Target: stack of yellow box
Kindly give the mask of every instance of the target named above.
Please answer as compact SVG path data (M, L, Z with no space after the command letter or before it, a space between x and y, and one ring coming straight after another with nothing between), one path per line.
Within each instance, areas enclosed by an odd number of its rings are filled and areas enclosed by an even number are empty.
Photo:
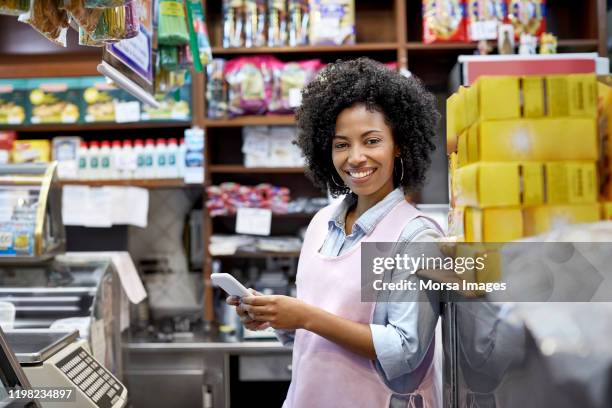
M598 87L599 103L598 107L599 113L599 128L601 144L603 152L603 156L600 165L600 172L602 184L602 217L606 220L612 220L612 76L609 75L599 78Z
M447 141L451 182L451 233L468 242L503 242L542 233L558 225L596 221L600 219L599 188L596 163L599 158L599 142L597 128L597 80L595 75L577 74L525 77L509 76L481 77L470 87L462 87L447 100Z

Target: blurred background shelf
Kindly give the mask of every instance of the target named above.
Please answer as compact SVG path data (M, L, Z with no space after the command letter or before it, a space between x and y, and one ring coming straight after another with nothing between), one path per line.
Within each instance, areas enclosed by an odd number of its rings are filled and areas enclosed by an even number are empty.
M234 118L212 119L205 119L204 125L208 128L233 127L253 126L264 125L295 125L295 116L291 114L286 115L256 115L242 116Z
M122 123L90 123L58 124L51 124L29 125L21 126L17 125L13 126L0 126L0 130L13 130L19 132L59 132L68 131L72 132L77 131L93 131L116 130L152 129L167 128L186 128L191 126L191 122L185 121L168 121L164 122L144 122Z
M123 180L111 179L106 180L60 180L60 185L78 185L94 187L111 186L127 186L147 188L151 189L162 188L191 188L202 187L202 185L196 184L186 184L183 179L127 179Z
M212 173L270 173L279 173L283 174L292 173L304 173L305 169L302 167L246 167L242 165L224 165L221 164L217 165L209 165L208 169Z
M396 50L400 44L393 42L371 42L369 43L364 43L341 45L313 45L303 46L265 47L241 48L233 48L213 47L212 52L215 57L249 54L278 54L293 53L308 54L331 53L348 53L359 52L382 51L389 51Z

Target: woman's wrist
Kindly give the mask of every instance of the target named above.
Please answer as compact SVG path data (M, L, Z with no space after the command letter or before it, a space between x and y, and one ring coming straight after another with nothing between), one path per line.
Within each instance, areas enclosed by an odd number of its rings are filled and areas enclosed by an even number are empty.
M304 306L302 316L300 320L300 327L305 330L312 331L313 327L313 323L317 317L319 309L309 304L305 303L304 302Z

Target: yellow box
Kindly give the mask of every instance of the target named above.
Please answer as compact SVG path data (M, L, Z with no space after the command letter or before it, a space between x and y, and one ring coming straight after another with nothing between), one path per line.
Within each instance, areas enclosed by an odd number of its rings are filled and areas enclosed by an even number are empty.
M471 208L465 208L464 215L464 232L466 242L506 242L520 239L523 235L523 216L520 208L515 208L508 207L504 208L489 208L485 209Z
M544 203L545 198L544 195L544 171L541 163L533 162L525 162L521 164L522 194L521 202L526 206L538 205Z
M563 75L551 75L546 77L546 90L547 112L548 116L557 117L564 117L569 116L569 90L567 76Z
M469 136L468 134L469 130L465 130L462 134L459 135L457 145L457 166L460 167L467 165L470 161L468 144Z
M536 118L543 117L545 113L544 92L544 78L540 76L526 76L521 79L523 98L523 117L528 118Z
M479 118L482 120L495 120L514 119L520 117L520 100L519 77L513 76L481 76L474 84L478 93Z
M598 101L597 90L597 77L593 74L575 74L567 76L569 92L569 116L588 116L597 117L597 105Z
M505 163L477 163L468 165L460 168L455 171L453 185L455 190L454 195L456 204L461 206L486 207L517 206L521 205L520 168L519 163Z
M49 140L16 140L13 146L12 159L14 163L39 162L49 162L51 155L51 144Z
M461 97L457 92L448 98L446 102L446 113L447 127L446 131L447 141L447 152L454 152L457 148L457 138L466 126L465 119L465 114L463 108L464 105L461 100Z
M594 203L592 204L566 205L560 205L552 206L548 205L526 208L523 210L524 226L524 232L526 236L538 235L560 227L572 224L595 222L599 220L600 216L600 203Z
M541 119L530 119L480 122L474 125L474 129L470 129L468 144L468 157L473 161L540 161L576 160L594 161L598 159L597 123L595 118L543 118Z
M478 90L476 86L471 86L466 88L465 98L464 98L466 117L466 126L469 126L474 123L478 120L479 110L479 105Z
M604 220L612 221L612 202L608 201L601 203L601 219Z
M549 162L545 164L546 174L546 202L551 205L560 204L575 204L592 203L597 201L598 187L595 163L571 162Z

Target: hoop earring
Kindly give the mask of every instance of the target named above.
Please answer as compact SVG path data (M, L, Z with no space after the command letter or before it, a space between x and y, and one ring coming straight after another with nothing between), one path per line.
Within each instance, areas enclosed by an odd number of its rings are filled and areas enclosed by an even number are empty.
M402 157L398 157L400 158L401 171L401 175L400 179L398 183L399 183L400 185L403 180L404 174L404 170L403 161Z
M339 185L335 180L333 174L331 176L332 183L338 187L338 188L343 189L347 187L343 185Z

